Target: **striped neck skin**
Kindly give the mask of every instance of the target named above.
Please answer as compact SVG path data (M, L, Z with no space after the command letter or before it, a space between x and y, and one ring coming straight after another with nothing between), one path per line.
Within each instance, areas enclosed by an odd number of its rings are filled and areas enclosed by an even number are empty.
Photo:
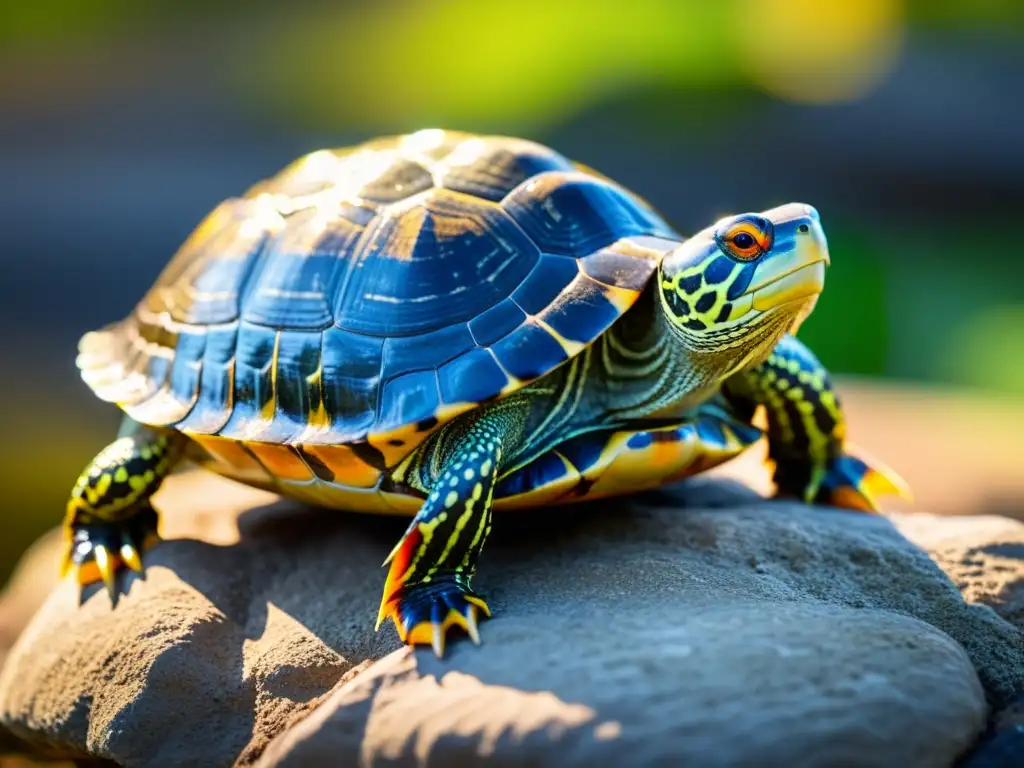
M656 286L649 286L637 304L599 340L594 352L609 394L608 401L609 416L616 421L668 416L683 412L706 398L732 371L737 369L747 354L746 349L736 346L730 349L709 349L697 340L683 338L661 307Z
M824 284L824 275L829 255L817 212L808 205L791 204L761 213L726 218L698 234L665 257L642 300L617 323L601 344L602 359L613 396L609 400L617 415L632 418L674 416L700 402L737 371L762 363L785 333L794 331L811 311Z

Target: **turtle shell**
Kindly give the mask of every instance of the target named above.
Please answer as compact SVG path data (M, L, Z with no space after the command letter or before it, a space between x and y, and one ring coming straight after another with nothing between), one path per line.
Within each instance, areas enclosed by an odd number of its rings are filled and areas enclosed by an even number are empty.
M78 361L84 379L100 398L119 404L132 419L193 434L269 443L347 444L384 439L410 430L422 433L483 402L508 394L566 361L599 336L634 303L662 257L682 239L645 202L613 182L543 146L524 140L430 130L307 155L239 197L222 202L192 233L130 316L82 339Z

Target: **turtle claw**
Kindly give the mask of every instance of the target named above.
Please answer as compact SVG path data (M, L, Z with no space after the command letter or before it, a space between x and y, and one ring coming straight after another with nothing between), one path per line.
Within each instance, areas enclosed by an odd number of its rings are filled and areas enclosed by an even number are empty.
M113 560L112 554L104 544L94 544L92 551L93 559L101 578L112 601L116 599L116 571L117 567Z
M117 574L124 566L144 577L143 553L154 546L160 540L157 531L157 518L154 510L148 508L127 519L110 523L72 523L68 528L69 538L62 560L62 577L75 570L78 583L83 586L102 582L113 604L117 598Z
M460 627L475 645L481 645L478 622L481 613L486 617L490 617L490 610L485 601L454 580L447 579L442 581L427 583L405 588L382 608L382 618L391 618L402 641L409 645L431 645L437 658L444 658L448 630L455 626Z
M133 544L127 542L121 545L120 554L122 562L132 570L141 575L145 572L144 571L140 553Z

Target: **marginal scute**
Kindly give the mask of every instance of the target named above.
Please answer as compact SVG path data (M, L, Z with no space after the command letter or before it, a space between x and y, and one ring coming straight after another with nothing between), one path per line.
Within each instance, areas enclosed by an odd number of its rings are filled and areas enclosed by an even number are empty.
M239 327L234 372L233 411L221 434L242 439L257 440L265 433L275 410L273 369L278 333L270 329L242 322Z
M325 406L333 427L324 437L324 441L347 442L365 435L374 423L376 415L384 339L351 332L333 326L324 332L321 376Z
M494 492L495 508L516 508L549 504L565 497L582 479L576 467L561 454L559 450L552 449L502 479L496 484Z
M617 319L620 313L617 306L608 298L606 287L579 273L557 300L537 317L563 338L581 343L585 343L592 339Z
M461 401L480 402L494 396L509 384L508 376L501 369L490 350L474 348L445 364L437 371L441 398L444 403L453 404Z
M205 329L195 328L176 334L174 353L169 372L163 384L153 396L135 405L125 406L125 412L134 419L143 423L162 426L179 422L190 413L198 399L202 359L205 352L207 335Z
M437 374L435 370L412 372L387 381L383 383L380 401L380 416L374 427L373 432L383 433L426 418L435 412L439 405Z
M542 375L568 359L567 352L550 333L533 320L529 320L509 335L495 343L491 348L501 366L518 379L528 381Z
M569 440L505 477L495 488L495 510L513 509L544 503L581 501L620 494L625 490L641 491L657 487L709 469L731 459L756 442L761 433L754 428L741 434L716 418L704 416L675 428L636 432L592 432Z
M233 410L234 388L234 364L238 330L237 323L207 328L203 355L200 365L200 385L196 402L187 417L177 424L177 429L190 434L215 434L226 424Z
M276 422L285 422L277 428L284 434L293 435L303 432L317 411L322 405L322 393L316 375L320 367L322 336L320 332L282 330L278 333L275 382L276 412L274 418Z
M647 204L622 187L542 145L519 139L426 129L410 135L385 137L358 146L312 152L237 197L220 204L184 243L130 317L83 339L78 359L83 378L101 398L118 403L147 423L172 425L193 436L219 436L218 451L232 440L311 446L358 444L375 447L391 464L449 420L553 370L593 341L633 304L663 256L681 240ZM330 469L306 463L316 482ZM295 463L289 483L298 484L302 468ZM237 460L261 466L252 452Z
M580 270L593 279L606 285L636 291L642 291L662 258L679 245L679 241L656 237L634 236L621 239L580 259Z

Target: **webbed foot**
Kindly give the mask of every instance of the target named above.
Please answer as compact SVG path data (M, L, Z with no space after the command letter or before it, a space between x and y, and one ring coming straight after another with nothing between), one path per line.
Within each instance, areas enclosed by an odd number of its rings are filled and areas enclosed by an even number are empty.
M157 513L149 505L132 516L116 522L73 522L65 528L66 538L65 551L62 564L62 577L74 568L79 584L84 585L100 582L104 584L112 602L116 601L116 578L119 571L128 568L140 574L144 573L143 554L161 541L157 532Z
M877 498L886 495L894 495L907 500L912 499L909 487L897 473L877 460L871 459L870 464L861 458L844 453L832 463L823 475L820 487L816 495L816 501L838 507L871 512L881 511Z
M451 577L403 588L386 603L382 605L377 627L387 618L391 617L402 642L411 645L431 645L438 658L442 658L445 650L447 633L450 628L456 626L464 630L474 644L480 645L478 622L481 613L485 618L491 616L487 602Z
M804 487L802 493L796 493L783 482L779 483L779 497L798 497L807 503L823 504L848 509L874 513L880 511L878 496L892 495L908 500L912 497L909 486L895 471L858 449L857 454L843 453L828 464L811 472L810 480Z

